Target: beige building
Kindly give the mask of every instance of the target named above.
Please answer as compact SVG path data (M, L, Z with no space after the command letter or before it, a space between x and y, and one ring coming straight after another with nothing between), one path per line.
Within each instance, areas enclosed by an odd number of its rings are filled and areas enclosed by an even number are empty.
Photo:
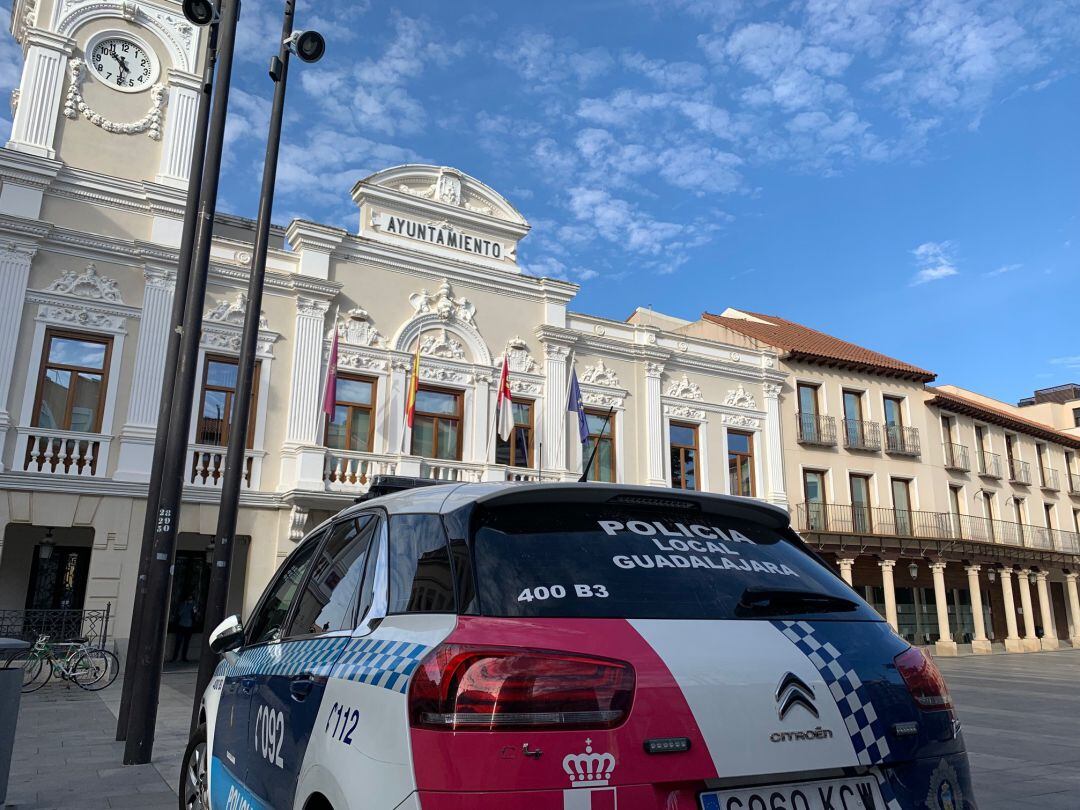
M576 368L597 456L591 478L749 494L786 506L778 394L785 377L774 350L673 332L662 325L613 321L573 312L576 284L522 274L516 252L530 226L509 200L473 177L450 167L406 164L358 180L351 190L358 223L348 230L298 220L273 232L263 307L231 602L237 611L250 609L273 570L307 529L363 493L377 474L417 475L444 481L577 479L583 456L576 420L567 410L569 373ZM202 33L184 22L177 2L18 0L11 25L26 58L11 138L0 154L0 616L9 626L53 610L94 611L110 606L110 634L123 650L128 631L183 212ZM222 216L216 224L189 440L173 603L204 593L231 411L253 233L251 221ZM507 443L494 436L495 387L504 361L509 364L517 425ZM145 80L114 87L108 58L114 48L146 68ZM337 402L331 420L321 411L327 365L335 332L339 341ZM421 354L416 422L407 429L403 408L416 347Z
M1020 401L1014 410L1023 417L1047 424L1063 432L1080 438L1080 384L1070 383L1047 388L1036 390L1033 395ZM1080 474L1080 469L1073 469L1073 474Z

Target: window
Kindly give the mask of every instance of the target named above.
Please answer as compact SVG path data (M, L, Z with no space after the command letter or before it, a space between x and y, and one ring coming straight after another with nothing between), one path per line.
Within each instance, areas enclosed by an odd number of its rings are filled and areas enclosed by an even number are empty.
M223 446L228 444L237 379L237 359L207 355L205 362L201 400L195 443L204 445ZM255 426L255 398L259 383L259 364L257 363L254 371L246 447L252 448Z
M870 499L870 476L853 474L850 477L850 492L851 498L853 530L866 533L871 531L872 525Z
M512 410L514 425L509 440L504 440L497 435L496 456L496 463L517 467L531 467L533 463L534 403L530 401L512 400Z
M282 626L297 595L316 551L325 535L324 531L302 541L298 549L286 560L276 580L267 592L247 627L247 643L250 645L279 640Z
M454 585L446 536L439 515L407 514L393 517L390 524L389 545L389 613L412 613L455 612Z
M315 635L338 630L350 630L354 628L356 599L377 523L373 516L366 515L336 524L315 559L310 576L286 635L290 637Z
M1040 485L1044 487L1048 485L1047 467L1046 458L1046 445L1042 443L1036 443L1036 454L1040 477Z
M988 448L986 440L986 435L984 427L980 425L976 425L975 430L976 446L980 452L984 452L988 451Z
M672 488L695 490L699 488L697 467L698 447L698 428L694 425L690 425L672 422L669 427L671 483Z
M412 432L412 454L429 458L459 461L462 457L462 397L459 392L422 387L417 390L414 422Z
M335 395L336 399L333 417L328 417L325 435L325 443L328 448L368 452L372 450L374 434L374 406L377 384L376 380L350 375L341 374L337 378Z
M862 448L868 444L863 417L862 400L862 393L857 391L843 390L844 424L847 447Z
M1044 504L1044 513L1045 527L1050 530L1054 529L1053 510L1053 504Z
M1072 413L1074 421L1074 427L1080 427L1080 407L1072 409Z
M804 383L799 383L797 387L799 409L801 413L811 416L815 416L819 413L818 404L818 386Z
M913 531L910 492L910 482L906 479L893 478L891 482L893 505L897 534L904 536L912 535Z
M595 458L589 473L588 480L603 482L616 482L615 444L614 433L614 413L608 420L608 411L595 411L586 409L585 413L589 435L589 439L584 448L583 464L587 463L592 451L596 448Z
M38 427L83 432L100 432L107 382L107 375L112 340L50 330L46 334L33 419L33 425Z
M904 423L902 411L903 398L887 396L884 399L884 406L885 422L887 426L894 427L903 427Z
M943 415L941 418L942 431L943 435L943 441L950 444L956 443L955 438L955 431L956 421L954 417Z
M1074 530L1078 533L1080 533L1080 509L1073 509L1074 526Z
M727 435L728 443L729 493L733 495L750 496L755 496L753 441L752 434L729 430Z
M1014 508L1014 519L1017 524L1024 524L1024 498L1014 498L1013 502Z
M827 526L827 507L825 483L825 473L820 471L804 470L803 477L804 496L807 510L807 525L810 530L825 530Z
M949 485L949 492L950 520L950 525L952 529L952 536L958 538L962 536L961 516L962 512L961 507L961 487Z

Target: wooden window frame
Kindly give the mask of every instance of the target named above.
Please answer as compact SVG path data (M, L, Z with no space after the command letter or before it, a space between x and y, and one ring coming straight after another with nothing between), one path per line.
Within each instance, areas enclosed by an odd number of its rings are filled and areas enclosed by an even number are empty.
M589 432L587 447L582 461L583 465L587 463L592 453L595 440L601 440L610 443L611 448L610 475L610 483L618 483L617 468L616 423L616 413L612 411L602 437L597 433ZM588 416L593 416L605 419L608 415L609 411L601 409L585 408L586 425ZM599 468L595 463L590 469L588 480L602 483L606 483L594 475ZM600 455L598 450L596 456Z
M841 394L841 402L844 420L855 420L861 422L865 422L865 404L864 402L865 392L854 389L843 388ZM847 412L847 398L849 394L854 396L856 400L858 409L857 415L853 416Z
M806 413L802 408L802 398L801 394L803 388L813 390L813 397L814 411L812 415L816 418L822 416L820 399L821 383L796 382L796 400L797 410L801 413Z
M371 427L366 448L356 448L348 446L342 448L330 448L326 443L332 416L324 413L324 425L323 444L329 448L346 452L373 452L376 424L378 385L378 378L355 374L338 372L337 380L345 379L356 382L370 383L371 387L371 401L369 405L341 399L337 397L337 388L335 384L335 409L340 406L348 409L345 429L346 445L350 444L352 435L351 426L357 410L366 411L370 414L369 423Z
M511 399L513 405L529 404L529 424L518 423L515 419L510 439L504 442L496 433L496 455L498 452L498 448L503 445L509 445L509 453L510 463L505 465L516 469L530 469L534 467L534 460L536 405L536 400L522 398L517 400ZM528 430L526 446L526 464L521 466L514 464L516 446L518 439L518 431L521 427Z
M226 392L226 405L222 426L221 445L211 445L200 440L203 434L205 396L208 389L207 381L210 364L216 362L235 365L238 373L239 358L226 355L206 354L204 358L198 404L198 417L194 445L227 447L231 433L231 419L236 390L235 386L228 388L221 386L211 386L209 390ZM248 419L248 433L245 444L246 449L251 450L254 446L255 427L257 420L261 365L261 361L256 360L254 368Z
M893 426L901 428L906 427L906 423L903 409L905 398L901 396L891 395L883 395L882 399L883 407L883 423L887 426ZM898 421L892 425L888 422L888 410L887 403L895 402Z
M46 372L50 369L64 370L77 374L82 372L102 375L102 381L98 407L95 414L95 420L90 433L100 434L107 396L113 341L112 337L90 333L86 333L50 327L46 329L38 374L37 385L31 421L32 427L40 427L39 420ZM49 359L51 344L54 337L101 344L105 345L105 354L102 369L96 369L59 363L51 363ZM64 427L54 429L71 432L71 413L73 408L75 387L69 390L62 423Z
M746 497L756 497L755 441L753 433L748 431L729 430L727 433L728 437L732 435L741 435L747 437L749 450L745 453L731 450L730 441L727 442L727 468L728 480L730 486L731 463L733 455L740 459L747 460L750 466L750 493L732 492L728 494Z
M417 403L421 391L451 395L455 398L456 410L454 415L440 414L423 411L417 406L414 411L414 425L410 437L410 451L414 451L415 433L415 422L417 417L423 417L433 419L432 450L433 456L423 456L438 461L461 461L464 455L463 440L463 424L464 392L458 389L448 388L426 385L417 385ZM456 458L450 459L441 458L437 454L439 446L438 431L438 421L452 419L456 421L457 454Z
M677 488L673 480L674 468L669 470L669 483L672 488L693 491L700 491L700 449L699 424L671 420L669 424L669 455L678 450L680 458L679 462L681 471L686 469L686 450L693 452L695 487L687 488L684 474ZM693 440L693 445L680 444L672 440L670 430L674 427L692 430Z
M873 519L873 509L871 501L872 493L872 475L865 473L853 473L849 472L848 477L849 486L848 491L852 515L852 523L854 531L872 533ZM866 502L860 506L856 503L855 492L855 484L856 480L864 482L866 490ZM856 510L863 508L866 512L861 517L866 526L858 526L860 519Z

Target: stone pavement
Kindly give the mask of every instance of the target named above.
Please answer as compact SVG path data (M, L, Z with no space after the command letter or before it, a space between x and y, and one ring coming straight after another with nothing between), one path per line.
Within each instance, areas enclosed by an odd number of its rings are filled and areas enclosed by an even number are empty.
M167 671L163 679L153 763L143 766L122 766L123 743L114 741L116 724L115 711L120 698L120 680L102 692L91 693L53 681L37 692L22 696L6 806L20 810L135 808L150 810L177 809L176 789L191 710L195 670Z
M1037 807L1047 810L1077 810L1080 806L1080 737L1076 732L1080 709L1080 693L1075 689L1080 677L1080 649L1054 652L965 657L961 659L936 658L949 686L962 725L973 773L979 810L1018 810Z

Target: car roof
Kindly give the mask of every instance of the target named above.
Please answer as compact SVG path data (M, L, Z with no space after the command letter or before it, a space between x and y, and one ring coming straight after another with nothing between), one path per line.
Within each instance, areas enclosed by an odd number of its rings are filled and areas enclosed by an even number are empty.
M789 525L789 513L782 508L756 499L718 494L644 486L594 483L577 483L487 482L483 483L455 483L405 490L372 499L345 509L336 517L341 517L378 507L391 514L445 514L473 504L502 505L557 503L606 503L617 497L621 505L637 504L652 508L692 503L709 512L718 512L748 519L777 529Z

